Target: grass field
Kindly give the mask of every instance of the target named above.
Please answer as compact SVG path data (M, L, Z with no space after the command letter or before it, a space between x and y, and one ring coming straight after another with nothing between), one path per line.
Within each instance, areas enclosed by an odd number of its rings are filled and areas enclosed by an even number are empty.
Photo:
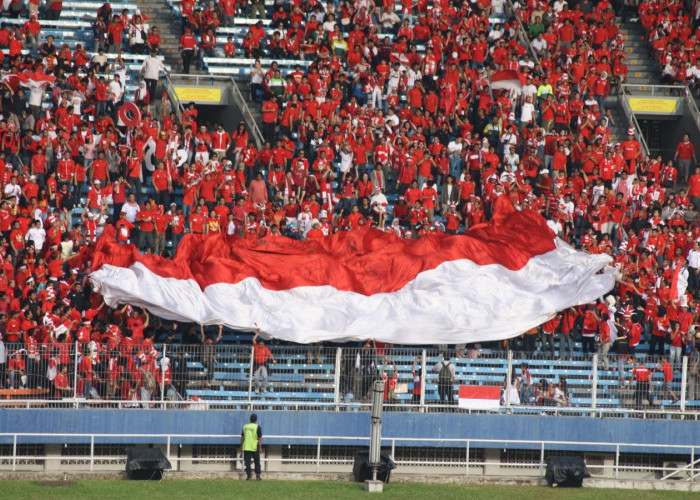
M520 486L396 483L385 484L384 494L371 494L363 492L363 485L359 483L320 481L276 481L249 482L236 480L198 480L137 481L95 480L61 481L28 481L10 480L0 482L0 497L8 499L98 499L102 500L113 499L140 498L157 499L204 498L269 499L273 500L290 499L345 499L366 498L410 500L435 496L441 500L454 499L464 499L513 500L525 498L533 500L585 499L624 500L632 498L636 500L656 499L673 500L699 497L698 493L581 488L572 489Z

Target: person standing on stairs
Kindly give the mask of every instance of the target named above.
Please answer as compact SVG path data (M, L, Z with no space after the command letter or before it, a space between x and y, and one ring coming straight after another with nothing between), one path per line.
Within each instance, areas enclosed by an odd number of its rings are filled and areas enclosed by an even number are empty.
M183 63L183 70L184 74L190 74L190 66L197 49L197 42L189 27L187 27L184 34L180 37L179 48Z
M149 54L144 60L141 70L141 74L146 83L149 94L153 100L156 94L156 88L161 70L169 77L169 73L165 67L162 60L157 57L157 51L153 50Z

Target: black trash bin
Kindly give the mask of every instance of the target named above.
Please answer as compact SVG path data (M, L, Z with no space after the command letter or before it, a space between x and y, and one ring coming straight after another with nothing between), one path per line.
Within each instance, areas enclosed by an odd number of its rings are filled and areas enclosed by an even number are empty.
M581 487L584 478L591 477L581 456L556 456L547 458L546 462L547 466L545 477L550 486L571 487Z
M356 482L362 482L372 479L372 469L369 460L369 451L358 451L356 454L353 470L353 474ZM390 474L391 471L397 467L386 452L381 452L380 459L380 465L377 471L377 480L387 483L389 482Z

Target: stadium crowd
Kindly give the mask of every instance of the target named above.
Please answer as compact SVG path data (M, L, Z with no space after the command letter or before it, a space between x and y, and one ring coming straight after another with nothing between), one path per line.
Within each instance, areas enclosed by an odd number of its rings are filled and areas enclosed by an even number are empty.
M0 206L0 332L0 386L50 389L50 395L61 396L80 382L80 394L126 399L139 398L138 389L172 377L169 359L160 357L153 341L173 339L171 326L134 308L110 309L86 286L92 248L106 227L113 224L118 242L136 244L142 251L171 256L185 233L238 235L252 240L276 234L307 240L368 225L407 238L420 238L432 230L457 234L489 219L493 200L507 195L518 209L539 210L557 236L585 252L610 254L622 277L613 293L600 303L568 310L507 344L528 353L556 358L555 339L562 359L574 357L573 341L581 340L584 357L598 350L604 369L613 350L623 360L644 342L653 356L667 355L676 371L684 355L697 361L695 322L700 291L700 171L689 135L680 140L674 158L645 157L633 129L622 139L613 139L605 99L627 75L623 40L610 2L531 1L513 5L498 0L459 4L452 1L385 2L277 3L267 12L261 0L200 5L183 0L181 48L184 66L211 56L299 59L297 69L284 76L275 62L266 68L257 60L250 74L251 98L261 104L264 144L259 150L244 123L232 130L198 119L198 107L191 102L180 115L165 93L157 95L157 80L166 68L157 56L160 44L157 28L139 13L113 13L108 3L97 11L95 56L44 37L35 16L59 18L61 1L40 10L35 2L14 1L3 7L13 17L28 17L25 25L1 25L2 115L0 122L0 180L4 196ZM642 2L638 12L656 51L694 61L696 12L691 19L675 1ZM238 15L271 18L271 28L252 24L241 47L216 45L216 29L233 24ZM126 67L119 53L123 49L146 56L135 96L125 95ZM126 100L138 105L142 120L128 126L118 111ZM213 344L218 340L190 328L180 332L183 343ZM660 38L667 40L680 24L687 36L656 47ZM97 368L112 379L92 391ZM67 367L78 360L80 380L71 380ZM80 344L78 357L71 356L73 342ZM506 85L496 75L515 75Z

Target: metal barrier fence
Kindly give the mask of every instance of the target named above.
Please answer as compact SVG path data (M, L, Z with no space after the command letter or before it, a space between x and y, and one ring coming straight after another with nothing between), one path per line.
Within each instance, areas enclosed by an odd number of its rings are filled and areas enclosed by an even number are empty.
M420 466L453 466L462 467L465 475L470 475L487 465L537 470L540 477L544 476L547 456L556 455L563 449L570 450L595 449L597 454L606 453L614 457L611 463L588 464L594 476L611 476L617 480L622 472L653 472L662 480L673 478L694 481L700 476L700 460L697 456L695 445L622 443L618 442L584 442L545 440L438 439L422 437L395 438L382 437L382 447L388 450L392 459L399 466L417 465L416 460L402 460L398 450L415 447L417 442L428 446L437 444L464 451L448 459L431 459L421 454ZM202 457L208 463L230 464L233 469L243 470L242 456L238 453L239 435L152 434L22 433L0 433L0 446L8 450L0 452L0 466L10 466L12 471L36 470L35 464L48 461L83 462L93 472L98 461L100 465L125 463L125 455L97 453L97 448L111 439L164 447L166 457L178 470L180 462L191 462L193 457L172 453L179 445L192 443L199 439L203 442L215 442L231 448L222 457ZM346 443L350 446L368 446L369 436L324 436L266 435L266 442L286 442L285 447L291 447L298 443L315 443L310 448L314 451L292 456L270 456L261 452L261 461L265 468L272 462L315 465L316 471L320 471L322 464L353 464L353 458L325 458L323 451L324 444ZM21 449L25 442L35 442L37 438L45 438L48 442L57 443L62 439L72 443L83 441L90 444L83 447L85 454L40 454ZM500 461L487 459L472 452L479 449L498 449L503 451ZM509 459L507 452L524 449L532 452L515 460ZM648 449L658 450L653 460L643 463L638 458L649 454ZM664 456L673 456L675 460L687 463L680 465L674 463L672 468L664 462Z
M631 361L625 356L584 356L540 350L529 354L508 350L446 349L399 348L368 343L360 348L339 348L320 345L298 346L271 345L269 359L264 359L252 345L219 345L213 337L198 345L111 344L109 338L105 343L63 344L48 351L29 353L11 348L7 372L3 378L8 387L0 390L1 408L65 407L229 409L283 409L345 411L361 411L369 409L369 392L374 380L386 379L385 405L388 411L489 413L493 412L556 415L580 415L652 418L698 418L700 414L700 361L697 356L681 358L680 363L663 365L654 358L642 363L651 371L650 385L637 383ZM466 397L459 399L460 386L498 387L499 402L486 409L472 406Z

